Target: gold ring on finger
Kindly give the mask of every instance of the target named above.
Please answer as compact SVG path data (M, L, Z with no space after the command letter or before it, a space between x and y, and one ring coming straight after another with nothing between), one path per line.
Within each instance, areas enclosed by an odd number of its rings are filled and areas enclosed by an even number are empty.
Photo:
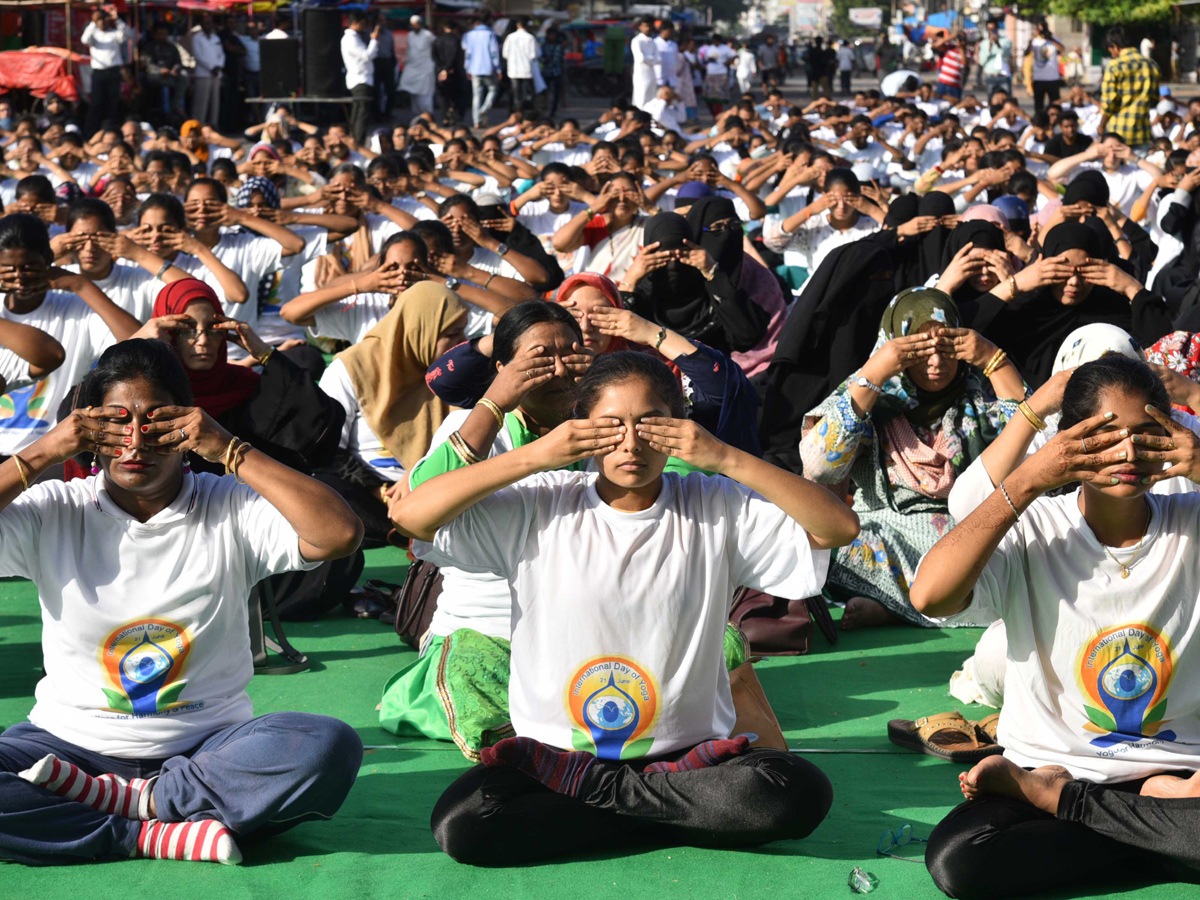
M906 358L910 360L915 358L915 352L909 350L906 354Z

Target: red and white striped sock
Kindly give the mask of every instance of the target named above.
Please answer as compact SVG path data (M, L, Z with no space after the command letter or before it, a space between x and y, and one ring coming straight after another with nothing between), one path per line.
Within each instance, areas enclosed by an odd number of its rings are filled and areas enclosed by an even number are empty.
M167 823L151 820L142 824L134 858L186 860L216 862L227 865L241 864L243 858L228 828L217 820L206 820L178 823Z
M61 760L52 754L44 757L31 767L19 773L19 777L35 785L43 787L62 797L83 803L103 813L119 815L131 819L148 819L150 791L154 779L135 778L128 781L114 774L89 775L73 764Z

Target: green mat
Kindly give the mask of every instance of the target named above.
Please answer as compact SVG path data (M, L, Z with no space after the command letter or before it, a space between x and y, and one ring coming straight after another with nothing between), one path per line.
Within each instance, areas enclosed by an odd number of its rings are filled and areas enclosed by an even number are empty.
M330 618L287 628L290 640L317 661L313 671L293 676L255 678L250 690L257 713L292 709L338 716L356 728L365 744L401 748L368 751L357 784L338 816L330 822L304 824L273 840L245 847L246 863L241 867L142 861L37 869L0 863L0 898L67 898L71 900L160 896L176 900L384 898L531 898L584 900L625 896L690 900L845 896L849 871L858 864L879 877L877 896L913 900L941 898L922 865L874 856L880 833L909 821L921 837L959 800L956 766L898 750L885 739L888 718L912 718L956 707L945 689L949 675L972 651L979 629L937 630L894 628L848 634L833 648L816 634L811 655L760 663L760 678L794 748L836 751L809 756L828 773L836 793L829 818L810 839L736 852L677 847L504 870L483 870L460 866L441 854L429 831L429 813L442 789L469 765L453 746L429 741L402 741L378 728L375 710L382 684L413 654L378 622ZM39 619L35 591L28 582L0 582L0 725L24 720L40 670ZM370 552L365 577L401 581L402 555L389 550ZM1120 896L1164 900L1194 896L1192 885L1167 885L1122 892ZM1115 896L1093 886L1065 896ZM991 710L975 707L969 718L980 718ZM853 750L887 751L881 754L857 754Z

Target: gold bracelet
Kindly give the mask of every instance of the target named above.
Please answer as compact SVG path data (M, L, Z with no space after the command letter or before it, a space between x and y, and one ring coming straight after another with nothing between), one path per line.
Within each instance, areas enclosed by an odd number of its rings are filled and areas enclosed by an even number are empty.
M275 347L270 347L267 351L258 361L260 365L264 367L271 356L275 351Z
M1017 286L1016 282L1015 275L1009 277L1010 297L1010 302L1015 299L1017 292Z
M12 458L17 467L22 486L23 491L29 490L29 483L26 471L27 464L17 455L13 454Z
M1044 431L1047 427L1045 422L1032 410L1027 401L1022 400L1018 405L1018 408L1029 424L1035 431L1040 432Z
M224 460L225 475L232 474L232 460L234 452L240 440L235 435L231 440L224 455Z
M449 440L452 449L459 457L462 462L468 466L483 461L470 447L460 433L456 431L450 435Z
M246 442L241 442L234 453L232 468L233 474L237 483L243 485L247 482L240 477L239 471L240 465L244 462L245 456L249 451L253 449L250 443Z
M503 429L505 422L505 417L504 413L498 405L487 397L483 397L478 401L478 405L490 411L496 421L498 428Z
M1002 349L997 349L983 370L983 376L989 377L1003 364L1007 357L1006 352Z

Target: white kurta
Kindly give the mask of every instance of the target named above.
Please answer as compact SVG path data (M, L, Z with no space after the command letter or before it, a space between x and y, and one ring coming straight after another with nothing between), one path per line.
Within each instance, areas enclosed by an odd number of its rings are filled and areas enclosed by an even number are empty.
M660 62L658 49L651 37L640 33L631 40L631 49L633 60L632 104L643 110L646 104L655 97L657 90L657 81L655 67Z
M418 32L410 32L408 38L406 63L399 84L400 90L422 97L432 94L435 90L436 76L432 50L435 38L428 29L423 28Z

